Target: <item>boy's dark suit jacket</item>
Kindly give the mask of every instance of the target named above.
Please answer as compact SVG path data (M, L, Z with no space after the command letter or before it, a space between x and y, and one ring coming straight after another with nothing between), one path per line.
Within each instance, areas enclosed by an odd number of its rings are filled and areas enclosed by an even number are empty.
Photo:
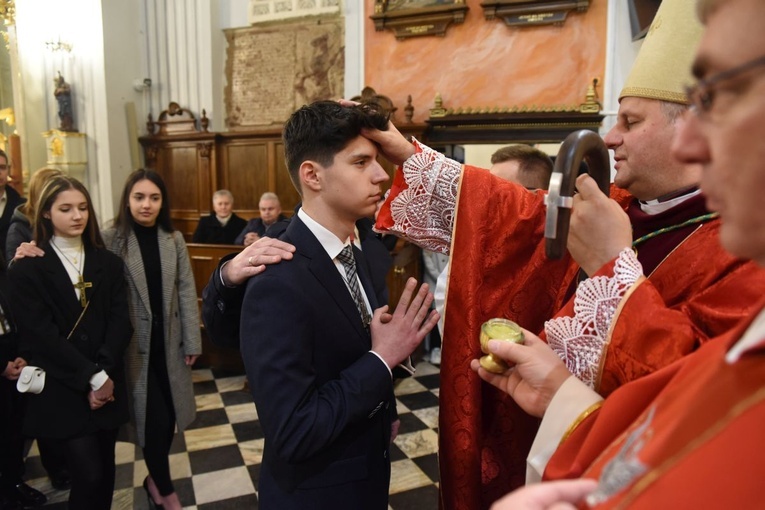
M267 271L248 282L242 311L241 332L241 352L265 437L264 455L260 473L259 502L264 509L330 509L343 508L386 509L390 472L389 448L391 427L395 409L391 376L383 362L371 352L371 339L342 277L320 243L300 219L295 217L281 239L297 247L292 262L270 266ZM379 307L364 255L354 249L360 278L372 308Z
M238 254L234 253L223 258L211 277L203 292L202 317L207 335L216 346L239 348L239 333L242 302L246 285L233 288L223 286L220 279L220 266ZM393 261L388 249L372 230L373 223L371 219L363 218L355 223L359 234L359 240L376 295L379 307L388 304L388 292L386 279ZM281 237L285 232L292 218L297 218L297 214L276 223L265 232L267 237ZM266 269L267 273L272 266Z
M35 437L65 438L98 430L115 428L128 421L129 413L125 383L123 355L132 335L132 328L128 314L127 291L122 260L105 249L87 249L83 274L84 280L94 285L85 292L90 303L81 321L67 340L83 309L65 268L51 245L46 245L44 257L25 258L16 262L9 271L9 281L13 289L12 310L17 323L20 340L19 353L31 365L43 368L47 374L44 389L40 394L29 394L24 429L26 434ZM90 376L104 369L115 384L114 394L115 400L94 411L90 409L88 399Z

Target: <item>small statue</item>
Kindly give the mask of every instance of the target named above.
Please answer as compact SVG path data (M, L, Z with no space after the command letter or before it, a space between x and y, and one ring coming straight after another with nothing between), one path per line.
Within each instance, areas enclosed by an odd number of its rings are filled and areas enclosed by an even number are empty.
M59 129L62 131L76 131L73 120L73 116L70 85L66 83L64 78L59 71L54 79L54 95L58 104L58 114L60 121Z

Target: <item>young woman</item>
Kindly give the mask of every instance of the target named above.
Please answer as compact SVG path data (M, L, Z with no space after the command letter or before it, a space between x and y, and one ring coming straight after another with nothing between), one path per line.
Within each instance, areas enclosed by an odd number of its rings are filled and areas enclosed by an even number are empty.
M88 192L82 184L73 178L59 176L51 178L44 188L35 211L34 240L45 253L43 257L29 257L18 260L9 271L12 311L17 322L21 355L29 365L42 368L45 372L44 389L38 394L27 393L27 409L24 421L24 434L57 442L65 450L71 477L69 509L110 509L115 477L115 446L118 427L129 420L123 356L132 332L129 316L123 261L104 248Z
M149 475L144 483L150 506L172 510L182 508L170 475L168 457L176 424L182 431L194 420L196 411L191 374L191 367L201 352L200 324L195 286L188 254L182 234L173 230L169 213L170 208L164 183L156 172L149 170L137 170L129 176L124 188L114 227L104 233L107 247L124 259L129 292L130 314L135 331L126 355L129 386L133 399L134 422L138 443L142 448Z

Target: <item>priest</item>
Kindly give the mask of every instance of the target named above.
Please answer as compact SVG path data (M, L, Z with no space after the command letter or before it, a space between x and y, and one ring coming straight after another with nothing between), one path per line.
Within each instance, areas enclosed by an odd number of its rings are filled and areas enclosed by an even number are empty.
M683 84L690 82L689 63L701 30L692 13L694 0L664 0L622 93L617 123L604 139L616 157L616 176L610 199L594 191L594 182L582 178L573 209L568 257L556 262L544 258L544 195L496 178L484 171L452 161L416 141L409 143L394 129L366 133L390 160L401 165L388 198L378 217L377 229L403 236L426 248L451 254L461 271L451 274L447 291L440 396L440 462L442 501L444 509L485 508L505 491L524 483L527 455L539 422L523 413L507 395L482 382L470 369L470 361L480 355L478 335L482 322L494 317L504 317L541 334L564 360L570 371L603 397L622 385L651 373L692 352L710 338L723 333L752 310L765 276L761 268L725 253L719 246L719 217L705 207L699 188L700 166L680 164L670 156L670 145L678 120L687 107ZM580 267L590 276L573 296ZM532 461L528 476L531 481L540 477Z
M679 504L683 508L758 508L762 506L762 474L765 470L765 438L761 432L765 417L765 301L760 299L753 312L731 331L705 343L699 350L648 376L624 385L603 401L595 394L595 406L587 406L580 396L593 391L571 376L546 345L527 333L525 345L492 345L493 351L517 365L504 376L493 376L473 365L485 379L507 391L530 412L545 415L540 435L557 427L565 433L545 438L556 451L544 470L546 479L581 477L597 480L597 488L578 486L589 493L586 501L589 508L664 508ZM761 193L765 186L765 151L761 142L765 133L765 3L760 0L699 0L699 16L707 25L692 68L697 82L688 92L693 106L678 129L672 151L683 163L703 165L701 184L709 209L719 211L721 219L720 241L729 252L765 267L765 212L761 204ZM550 488L549 505L561 500L576 503L581 495L574 492L563 495L558 485L533 487L535 497ZM513 509L529 498L528 488L497 503L496 510ZM579 416L569 422L560 413L578 401L581 405ZM750 287L762 295L765 285L753 281ZM635 292L648 281L636 282ZM652 341L673 341L671 336Z

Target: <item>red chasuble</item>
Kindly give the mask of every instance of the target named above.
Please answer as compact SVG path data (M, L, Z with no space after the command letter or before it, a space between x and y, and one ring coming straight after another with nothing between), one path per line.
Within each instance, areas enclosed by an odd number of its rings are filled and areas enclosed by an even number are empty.
M583 477L599 479L599 486L590 503L595 508L617 508L654 509L675 506L679 508L760 508L762 504L762 474L765 470L765 339L732 363L725 361L725 354L740 338L750 319L735 331L708 342L696 352L653 374L624 386L611 395L600 410L587 418L558 449L548 464L545 479Z
M498 178L481 169L465 166L462 174L452 179L459 182L451 239L451 270L447 295L442 353L439 428L439 450L442 509L482 509L525 481L526 459L539 422L522 412L508 395L485 383L470 369L470 361L481 356L479 337L480 325L490 318L503 317L514 321L529 330L541 332L546 319L574 310L572 303L562 310L579 269L568 255L559 261L550 261L544 255L544 196ZM601 373L601 394L606 394L622 384L667 365L698 347L706 339L724 333L749 313L765 283L765 271L728 256L717 241L718 220L688 226L684 235L673 233L674 244L664 241L661 234L637 247L639 260L650 255L661 263L623 302L612 324ZM427 229L417 221L435 221L442 232L450 216L437 208L443 198L431 199L411 191L413 186L440 188L424 177L407 182L399 169L389 196L378 217L377 230L388 231L403 207L400 200L413 194L405 228L393 232L432 249L433 228ZM632 199L624 192L612 188L612 196L626 208ZM657 341L655 334L672 332L672 341ZM666 222L676 220L677 210L661 213ZM652 326L648 335L637 334L637 328ZM695 214L695 207L686 207L685 216ZM601 272L608 273L613 267L608 265ZM632 221L642 222L630 214Z

